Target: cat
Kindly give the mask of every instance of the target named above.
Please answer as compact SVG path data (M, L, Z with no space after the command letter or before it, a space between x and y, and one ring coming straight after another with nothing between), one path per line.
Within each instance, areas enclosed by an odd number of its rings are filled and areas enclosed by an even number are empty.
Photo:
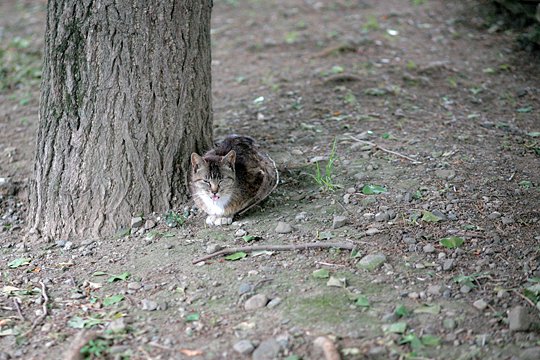
M194 201L198 208L202 209L207 213L206 224L219 226L231 224L235 215L245 212L263 200L276 188L279 181L279 174L273 160L267 155L259 151L254 139L247 136L229 135L213 149L201 156L196 153L191 153L191 163L192 167L190 188Z

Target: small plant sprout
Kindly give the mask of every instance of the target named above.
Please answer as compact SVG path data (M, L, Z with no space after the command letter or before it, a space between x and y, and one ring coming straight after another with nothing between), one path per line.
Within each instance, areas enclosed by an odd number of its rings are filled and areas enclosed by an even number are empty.
M333 191L340 186L334 183L333 174L334 164L336 160L336 151L337 139L335 138L333 142L331 153L323 172L318 162L316 162L316 170L315 175L312 175L315 181L323 190L328 191Z

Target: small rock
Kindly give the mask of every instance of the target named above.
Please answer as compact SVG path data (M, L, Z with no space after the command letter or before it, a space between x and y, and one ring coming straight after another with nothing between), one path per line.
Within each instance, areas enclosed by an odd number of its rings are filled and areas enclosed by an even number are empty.
M427 289L427 293L434 296L440 296L441 294L441 285L429 285Z
M380 232L380 230L376 228L370 228L366 230L365 233L367 236L371 236L376 234Z
M345 216L334 216L333 221L333 229L337 229L344 226L348 223L348 218Z
M513 218L510 216L505 216L501 218L501 221L503 225L509 225L514 223L515 222Z
M76 300L78 299L82 299L86 297L86 295L82 293L77 293L79 292L75 293L74 293L70 295L70 299L74 299Z
M523 350L521 353L519 357L520 360L535 360L540 359L540 346L535 346L537 347L533 347Z
M238 291L239 295L241 295L249 293L253 291L253 285L249 283L241 283L239 286Z
M248 355L250 354L254 351L254 347L250 340L240 340L233 345L233 349L238 353L244 355Z
M406 244L416 244L416 239L415 239L411 237L404 237L403 240Z
M477 300L473 303L473 306L477 309L481 311L485 310L487 308L488 304L485 300L481 299Z
M127 286L128 289L131 290L136 290L134 291L141 289L142 287L141 283L137 282L129 282Z
M108 324L107 329L113 332L114 333L118 333L123 332L126 328L125 318L119 318L112 321Z
M142 305L142 310L149 311L153 311L157 309L158 307L158 303L154 301L146 299L143 299L141 303Z
M457 323L456 323L455 319L451 318L445 318L442 323L444 328L448 330L453 330L457 327Z
M263 341L257 348L253 353L252 358L254 360L273 360L277 358L280 351L280 346L278 342L274 338L270 338Z
M283 222L278 222L278 223L275 229L275 232L280 234L284 234L291 233L294 229L290 224Z
M465 284L460 287L460 292L464 294L469 293L472 289L471 287Z
M454 264L454 259L445 259L443 263L443 270L445 271L449 271L453 268Z
M206 252L209 254L211 254L215 252L219 251L224 248L222 247L224 246L220 246L222 245L211 243L213 244L208 244L206 248Z
M376 214L375 213L375 218L374 218L376 222L384 222L390 220L390 215L388 213L384 212L380 212Z
M446 215L439 210L438 209L434 209L431 211L433 215L434 215L443 221L447 219Z
M382 321L386 323L392 323L397 321L398 319L398 317L395 312L390 312L392 313L388 313L382 316Z
M435 176L436 176L441 179L450 180L454 178L456 174L457 173L453 170L447 169L439 169L435 171Z
M279 305L282 301L283 300L279 297L276 297L274 298L268 302L267 307L268 308L274 308Z
M423 247L424 254L425 253L431 253L435 252L435 248L432 244L428 244Z
M531 319L531 315L528 310L528 309L522 306L516 306L509 311L508 316L509 329L512 331L527 331L530 327L532 323Z
M73 247L73 242L71 241L66 241L64 245L64 249L67 250L71 250Z
M267 296L264 294L257 294L247 299L244 305L244 309L248 311L257 309L265 307L269 300Z
M247 235L247 231L241 228L239 229L235 232L235 237L242 237L246 235Z
M131 228L138 228L142 226L143 224L143 218L139 216L140 217L133 217L131 220Z
M145 221L144 225L144 229L147 230L154 228L156 226L156 222L150 219L149 219Z
M493 212L492 213L488 215L488 217L490 220L494 220L500 218L502 216L500 212L495 211Z
M377 268L383 264L386 260L386 256L384 254L380 253L375 253L377 254L370 254L363 257L357 264L357 266L361 268L366 270L371 271Z
M301 212L299 213L295 216L295 220L298 221L304 221L308 218L308 214L305 212Z

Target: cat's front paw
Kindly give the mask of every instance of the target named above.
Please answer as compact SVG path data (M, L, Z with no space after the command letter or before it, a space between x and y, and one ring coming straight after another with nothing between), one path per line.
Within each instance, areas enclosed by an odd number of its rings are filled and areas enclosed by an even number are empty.
M215 219L216 221L216 216L212 215L208 215L210 216L207 216L206 220L206 224L210 225L214 225Z
M217 217L214 221L214 225L219 226L226 225L230 225L232 222L232 217Z

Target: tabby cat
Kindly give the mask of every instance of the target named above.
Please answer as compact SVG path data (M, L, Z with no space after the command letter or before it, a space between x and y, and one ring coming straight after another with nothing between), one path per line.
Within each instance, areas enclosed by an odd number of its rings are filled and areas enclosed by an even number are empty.
M279 179L279 175L274 161L267 155L259 151L254 139L246 136L230 135L214 148L202 156L195 153L191 155L192 170L190 188L196 205L207 213L206 223L210 225L227 225L232 223L234 215L244 212L266 198L277 186Z

